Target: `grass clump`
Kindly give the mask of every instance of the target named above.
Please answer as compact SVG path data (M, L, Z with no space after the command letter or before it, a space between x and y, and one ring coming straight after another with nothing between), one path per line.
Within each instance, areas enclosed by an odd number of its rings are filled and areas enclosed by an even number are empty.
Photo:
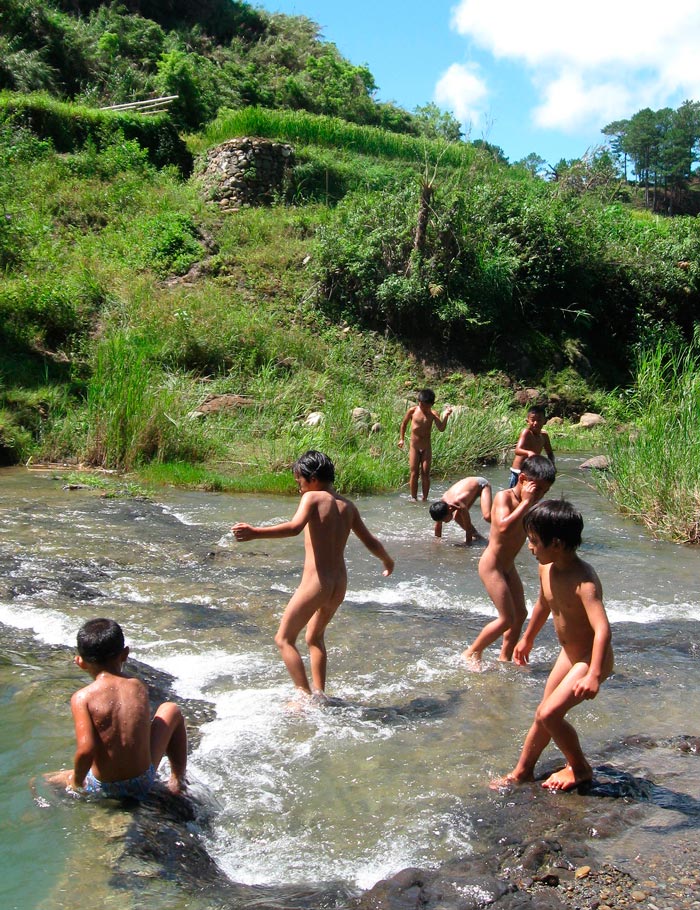
M680 542L700 543L700 457L698 453L700 434L700 339L697 334L694 343L687 347L664 341L639 353L631 410L635 427L611 440L608 450L611 463L610 470L601 476L600 483L619 509L645 525L653 534Z

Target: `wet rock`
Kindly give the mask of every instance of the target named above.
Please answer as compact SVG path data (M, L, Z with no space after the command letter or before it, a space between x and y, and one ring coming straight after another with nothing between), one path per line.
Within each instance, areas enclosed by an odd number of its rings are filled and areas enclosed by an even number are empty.
M212 395L207 396L200 405L188 414L189 418L194 418L204 416L208 414L234 411L240 408L249 407L256 404L254 399L236 394Z
M315 411L317 412L312 412L307 416L303 422L303 426L314 427L321 425L325 420L325 415L319 411Z
M607 470L610 466L610 460L604 455L596 455L585 461L578 466L582 470Z

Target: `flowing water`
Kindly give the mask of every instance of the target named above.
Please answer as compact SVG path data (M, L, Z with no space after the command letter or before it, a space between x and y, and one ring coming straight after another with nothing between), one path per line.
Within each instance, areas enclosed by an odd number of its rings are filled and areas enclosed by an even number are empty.
M437 542L425 505L410 502L405 493L357 499L363 518L397 560L394 575L383 579L380 564L353 537L348 546L349 591L328 632L329 693L339 701L330 708L292 709L292 687L272 641L279 617L299 578L303 554L302 538L237 544L228 530L235 520L269 524L290 517L297 505L293 498L159 491L156 501L105 498L93 490L64 490L59 476L13 468L0 473L0 620L11 643L0 659L2 749L0 760L2 903L6 910L80 905L99 896L102 906L131 906L113 878L114 858L124 831L124 811L38 794L27 785L32 776L71 764L73 743L69 695L87 680L56 645L74 647L76 629L88 618L111 615L123 625L134 659L173 677L176 696L209 706L190 752L190 776L211 795L210 820L203 833L206 849L230 881L252 886L307 887L331 881L352 893L408 866L430 866L472 852L480 839L485 781L512 768L557 648L549 627L542 631L527 671L495 662L495 649L479 674L467 672L459 654L494 612L476 573L483 544L462 547L463 532L451 523ZM553 495L566 496L582 510L585 522L582 556L594 564L602 580L616 648L616 672L595 700L578 707L575 722L593 762L611 744L640 733L660 738L697 731L700 678L700 551L651 540L642 529L616 515L577 467L581 459L562 459ZM181 894L175 881L144 876L141 907L220 907L219 903ZM530 606L537 591L536 562L525 549L517 560ZM26 658L20 645L30 632L46 645L47 657ZM486 471L496 489L505 486L506 470ZM435 483L431 495L438 497L447 484Z

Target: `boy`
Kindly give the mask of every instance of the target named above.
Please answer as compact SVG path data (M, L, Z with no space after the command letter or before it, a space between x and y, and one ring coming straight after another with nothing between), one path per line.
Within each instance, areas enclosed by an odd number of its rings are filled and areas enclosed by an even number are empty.
M524 459L540 454L544 450L550 461L554 464L554 455L548 434L543 429L545 418L545 409L539 405L533 405L528 410L526 420L526 428L522 431L516 444L514 461L510 470L509 488L513 488L516 484Z
M443 523L448 523L454 518L457 524L464 529L466 536L465 544L470 545L474 538L481 536L472 523L469 510L478 497L483 517L486 522L491 522L492 490L490 484L484 477L466 477L453 485L444 493L442 499L430 505L429 510L431 516L435 522L435 537L441 538Z
M503 634L503 641L499 661L510 661L527 614L522 584L514 564L515 558L525 541L523 518L532 506L548 491L555 479L555 469L551 461L542 456L533 456L524 461L515 487L500 491L494 498L491 516L491 531L488 545L479 562L479 575L498 612L498 618L487 624L462 655L471 663L479 664L483 650Z
M355 505L334 490L335 473L332 461L322 453L310 449L292 467L301 495L299 506L292 520L268 527L253 527L244 523L236 523L232 529L237 541L295 536L304 530L305 560L301 582L285 609L275 640L287 669L296 687L307 696L312 694L302 659L296 645L296 639L305 625L314 694L324 697L327 660L324 632L346 594L347 578L344 552L350 532L354 532L371 553L384 563L384 577L391 574L395 563L380 542L366 528Z
M409 447L409 461L410 477L409 482L410 496L413 501L417 500L419 476L421 479L423 501L427 500L430 487L430 471L432 459L431 438L432 426L435 425L440 432L445 431L447 420L453 409L448 406L441 417L433 409L435 394L433 390L426 388L419 392L417 405L409 408L404 417L400 429L399 448L403 448L405 433L410 421L411 431Z
M567 501L545 500L534 507L524 519L530 549L539 563L540 593L525 633L515 648L514 659L519 666L527 664L534 641L551 611L561 650L547 681L543 697L525 741L518 763L511 773L489 784L494 789L533 780L536 762L551 738L563 753L567 763L563 769L552 774L541 785L550 790L569 790L592 780L592 769L583 753L575 729L564 717L570 709L584 700L596 698L601 683L613 672L613 658L610 628L602 600L602 588L596 572L589 564L581 560L576 551L581 542L583 523L580 513Z
M76 692L70 700L75 728L76 746L73 769L46 775L47 782L64 785L68 790L99 795L110 798L144 798L158 778L156 770L164 754L169 758L171 771L168 789L175 795L184 790L187 755L187 738L184 719L178 706L170 702L161 704L151 722L148 691L144 683L123 673L123 666L129 654L121 627L112 619L98 618L86 622L77 633L78 654L74 659L77 666L92 676L93 682Z

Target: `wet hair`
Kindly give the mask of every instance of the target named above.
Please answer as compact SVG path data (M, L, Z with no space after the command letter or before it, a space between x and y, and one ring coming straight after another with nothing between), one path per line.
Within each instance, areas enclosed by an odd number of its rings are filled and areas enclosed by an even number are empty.
M539 404L534 404L528 407L527 414L535 414L542 417L544 419L546 415L546 410L544 406Z
M526 458L521 465L521 474L531 480L538 481L554 482L556 475L556 470L554 465L550 459L544 456L537 455Z
M549 546L554 540L559 540L567 550L575 550L580 546L583 527L583 520L580 512L569 502L565 500L541 500L524 516L523 523L526 533L535 532L545 546Z
M335 469L333 463L327 455L315 450L309 450L302 455L297 460L292 466L292 470L295 476L299 475L303 477L307 480L311 480L315 478L322 483L333 483L335 479Z
M425 388L420 390L418 394L417 399L419 403L424 403L432 406L435 402L435 394L433 390L429 388Z
M443 500L439 500L432 503L429 508L430 517L435 521L443 521L450 515L450 509L448 504Z
M85 661L96 664L103 664L120 655L125 647L125 642L123 632L120 626L116 621L105 618L97 618L88 621L80 628L77 634L77 646L80 657Z

